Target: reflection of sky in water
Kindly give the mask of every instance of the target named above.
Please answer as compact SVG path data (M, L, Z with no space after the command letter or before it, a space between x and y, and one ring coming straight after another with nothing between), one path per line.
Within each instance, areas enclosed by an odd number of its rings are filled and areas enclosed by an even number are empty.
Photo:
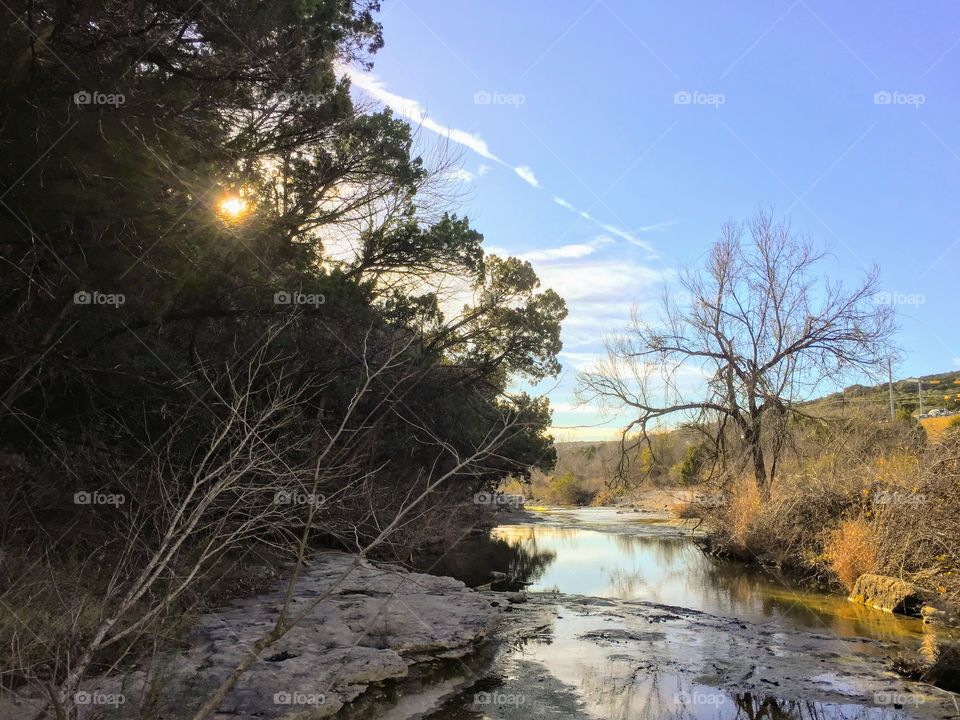
M891 639L922 634L923 627L920 621L896 616L849 602L841 597L789 587L780 579L745 565L709 558L687 538L619 534L539 525L507 525L494 529L493 536L531 551L555 553L556 557L535 580L532 591L557 590L564 593L639 600L686 607L714 614L760 622L785 618L791 625L849 636L863 636Z
M849 602L843 598L787 586L782 580L747 565L714 559L701 552L689 537L676 536L668 527L598 513L573 515L570 522L591 522L593 529L536 524L504 525L493 530L499 566L517 580L533 581L531 591L559 591L566 594L639 600L687 608L765 626L741 632L737 622L651 622L588 603L581 606L558 597L557 615L547 632L498 657L493 675L504 693L537 695L545 672L574 692L587 716L599 720L688 718L698 720L896 720L914 717L908 710L869 706L875 673L853 674L852 646L858 655L885 653L876 643L843 643L838 637L875 637L916 647L923 624ZM455 702L430 719L564 717L563 709L550 708L546 715L523 707L518 714L478 711L468 691L462 704ZM837 702L793 701L765 693L783 691L801 678L811 678ZM731 690L731 680L764 678L775 659L791 668L768 688L756 682ZM475 566L485 567L480 550L470 556ZM810 656L807 664L791 662L801 654ZM872 661L877 673L882 673L882 662ZM795 628L810 630L812 634L789 632Z
M607 720L659 719L664 718L770 720L901 720L910 716L893 708L865 707L860 705L781 700L771 696L722 690L693 675L681 675L672 670L679 659L684 666L701 667L703 650L689 634L678 640L665 626L659 639L654 632L647 642L647 657L643 661L582 638L589 631L615 631L627 628L623 623L600 615L584 615L561 605L559 618L554 624L550 643L527 645L521 661L533 661L545 665L552 675L567 685L577 688L590 716ZM828 683L835 688L844 688L844 682Z

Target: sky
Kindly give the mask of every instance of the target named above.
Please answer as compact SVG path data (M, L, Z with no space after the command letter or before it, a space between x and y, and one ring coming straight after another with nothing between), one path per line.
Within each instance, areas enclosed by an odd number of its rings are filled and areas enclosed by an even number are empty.
M627 417L575 404L576 372L588 369L602 352L604 335L623 330L634 305L646 313L665 290L675 292L678 268L700 265L725 220L746 220L760 208L772 210L830 254L822 266L824 275L853 285L874 263L882 270L881 286L898 310L904 356L893 374L903 377L960 369L960 276L960 3L930 0L921 3L808 0L696 0L554 0L549 3L519 3L514 0L384 0L381 16L386 43L369 74L352 71L355 90L387 105L461 153L461 165L452 178L464 188L460 211L484 236L487 251L529 259L543 282L566 298L570 313L563 329L562 376L533 388L550 396L557 440L611 438Z

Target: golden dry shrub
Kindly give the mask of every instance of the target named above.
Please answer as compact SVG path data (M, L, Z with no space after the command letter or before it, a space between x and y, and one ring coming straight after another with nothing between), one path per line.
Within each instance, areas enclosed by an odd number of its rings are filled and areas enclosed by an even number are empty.
M863 574L876 571L877 562L877 540L870 524L862 518L843 520L839 526L828 533L825 541L824 552L830 569L848 590L852 589L858 577Z
M763 505L762 498L754 478L745 476L735 481L731 487L730 493L725 510L726 532L730 542L741 549L745 549L751 546L751 539L755 525L760 515Z
M905 452L893 452L888 455L876 458L873 463L873 476L876 483L883 486L904 487L908 488L914 486L920 471L920 461L916 454Z
M701 513L700 508L694 503L684 500L679 500L673 504L670 508L671 515L675 518L680 519L690 519L699 518Z

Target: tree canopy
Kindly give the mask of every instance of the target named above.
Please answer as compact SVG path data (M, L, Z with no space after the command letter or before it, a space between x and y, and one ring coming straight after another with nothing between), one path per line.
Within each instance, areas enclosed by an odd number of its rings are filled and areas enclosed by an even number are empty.
M581 394L623 406L637 413L624 432L624 444L648 443L647 431L661 421L692 422L710 437L720 459L739 455L747 460L761 489L772 479L785 438L785 425L799 400L809 399L827 382L836 382L850 373L872 373L884 368L895 351L891 341L895 326L892 306L877 302L878 273L875 267L853 288L822 281L816 267L825 255L815 250L810 240L793 233L788 223L761 212L746 224L728 222L708 253L704 268L685 271L679 279L686 296L681 302L665 292L659 318L642 317L636 310L629 331L610 340L606 359L593 371L581 374Z

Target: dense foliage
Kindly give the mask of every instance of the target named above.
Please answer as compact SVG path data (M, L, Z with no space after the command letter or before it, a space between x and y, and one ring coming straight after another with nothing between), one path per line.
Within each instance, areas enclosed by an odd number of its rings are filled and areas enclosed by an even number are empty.
M368 502L403 497L425 468L457 464L506 416L516 427L496 454L457 478L456 498L553 459L546 402L507 390L517 375L534 381L556 372L563 302L553 291L542 291L530 265L512 258L484 257L481 234L424 190L439 179L416 152L412 129L389 112L357 106L341 66L365 67L384 42L371 0L247 0L197 3L159 0L152 2L13 2L2 15L0 126L0 298L0 407L7 480L8 534L27 541L52 519L69 512L77 489L103 488L121 473L132 479L160 445L180 475L188 475L199 446L219 428L234 395L269 398L296 391L297 403L282 429L293 438L314 434L329 439L357 397L364 443L350 448L350 465L372 473L363 498L341 497L341 516L361 538L375 531ZM454 298L441 296L439 279L460 289ZM310 458L310 448L298 447L290 462ZM138 501L147 502L144 492L124 487Z

